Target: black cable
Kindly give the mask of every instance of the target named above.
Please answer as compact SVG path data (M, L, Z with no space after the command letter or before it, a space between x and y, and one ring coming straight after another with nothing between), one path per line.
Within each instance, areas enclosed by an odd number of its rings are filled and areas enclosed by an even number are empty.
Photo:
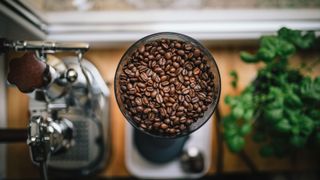
M42 180L48 180L47 167L46 162L40 162L39 169L40 167L40 176Z

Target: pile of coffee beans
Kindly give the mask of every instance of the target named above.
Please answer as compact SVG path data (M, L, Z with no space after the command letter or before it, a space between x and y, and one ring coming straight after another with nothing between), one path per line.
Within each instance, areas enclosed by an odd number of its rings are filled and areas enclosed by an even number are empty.
M175 136L187 132L191 124L195 122L202 116L214 99L214 89L213 74L210 70L208 59L201 50L190 43L177 40L167 39L161 39L146 43L137 48L130 56L124 64L119 79L121 99L127 115L131 117L142 130L147 131L154 134L166 136Z

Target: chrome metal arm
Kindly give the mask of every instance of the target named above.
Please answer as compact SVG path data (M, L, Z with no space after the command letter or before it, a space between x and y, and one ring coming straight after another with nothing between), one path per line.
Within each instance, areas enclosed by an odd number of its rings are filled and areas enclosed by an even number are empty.
M89 44L85 43L75 43L77 42L72 43L60 42L40 41L12 41L2 40L2 44L0 47L2 47L6 49L17 51L39 51L43 53L67 52L81 52L83 53L89 50Z

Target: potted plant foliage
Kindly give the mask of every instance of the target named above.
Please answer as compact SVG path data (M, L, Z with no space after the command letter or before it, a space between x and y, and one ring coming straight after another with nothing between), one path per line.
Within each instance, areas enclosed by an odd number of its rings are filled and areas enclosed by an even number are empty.
M225 103L229 106L231 110L229 114L223 118L223 134L227 145L232 152L240 152L245 147L245 136L251 134L252 139L256 142L261 144L259 151L262 156L274 156L281 157L291 153L308 145L315 145L320 144L320 76L313 78L307 73L315 64L319 63L319 59L308 66L303 64L298 68L290 67L290 57L298 52L313 48L319 43L319 39L317 39L314 32L304 32L297 30L293 30L286 28L281 28L276 35L265 36L261 37L259 48L255 54L251 54L247 52L242 52L240 56L243 61L247 63L261 63L264 65L258 71L256 78L237 96L225 96ZM229 74L235 78L231 85L236 87L238 74L234 71Z

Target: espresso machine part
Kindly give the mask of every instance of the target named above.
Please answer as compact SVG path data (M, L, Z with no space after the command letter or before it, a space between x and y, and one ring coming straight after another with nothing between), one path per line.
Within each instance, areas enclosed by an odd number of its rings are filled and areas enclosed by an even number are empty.
M110 151L108 124L109 94L109 90L106 85L100 74L93 64L83 58L83 53L88 50L89 45L82 43L61 43L37 41L13 41L1 40L0 51L5 52L10 50L27 52L22 57L11 60L9 65L8 80L10 83L16 85L20 92L29 93L30 98L29 102L30 118L27 143L29 147L32 161L36 164L40 166L40 173L43 179L48 179L47 173L59 177L71 177L91 174L99 170L106 164ZM74 52L76 56L60 59L48 54L53 54L58 52Z

